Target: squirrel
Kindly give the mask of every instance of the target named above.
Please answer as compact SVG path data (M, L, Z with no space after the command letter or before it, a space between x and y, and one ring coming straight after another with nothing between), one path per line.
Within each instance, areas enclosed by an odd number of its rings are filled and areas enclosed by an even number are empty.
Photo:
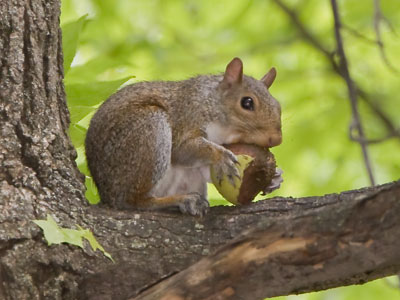
M276 76L276 69L272 67L260 81L243 74L243 62L238 58L234 58L227 66L225 72L220 75L202 75L181 81L158 82L141 82L126 86L109 97L99 108L91 120L85 142L87 162L102 201L112 207L121 209L128 208L151 210L177 208L183 213L201 216L205 214L209 208L206 183L210 181L209 168L212 164L219 180L226 174L233 185L235 176L239 177L236 156L222 145L236 143L254 144L263 147L271 147L279 145L282 141L280 104L268 91Z

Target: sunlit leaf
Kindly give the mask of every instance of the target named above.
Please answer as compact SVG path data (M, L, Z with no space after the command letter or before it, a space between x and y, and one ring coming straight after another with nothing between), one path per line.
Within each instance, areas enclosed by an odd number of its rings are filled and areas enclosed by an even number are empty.
M74 105L70 105L69 108L71 119L71 123L76 124L74 123L78 123L81 120L86 116L92 112L97 108L89 106Z
M77 148L83 145L86 134L86 129L83 127L77 124L72 124L70 127L69 134L70 132L70 137L74 146Z
M95 238L93 234L90 230L86 229L84 229L78 225L77 225L80 230L81 236L87 240L94 251L95 251L98 249L107 257L114 262L114 261L110 254L104 250L104 249L98 242Z
M73 238L68 237L62 229L57 224L53 218L49 215L47 215L47 220L34 220L33 222L43 229L44 236L48 243L48 245L55 244L59 244L65 242L66 242L66 240L72 241L72 244L77 245L82 247L82 243L77 242L76 239L74 242Z
M67 73L76 54L79 37L84 25L87 21L87 14L77 20L73 22L68 23L62 26L63 53L64 55L64 73Z
M95 204L99 203L100 200L97 188L96 187L92 177L88 176L86 176L85 183L87 189L85 195L90 204Z
M78 225L79 230L72 229L59 227L51 215L47 215L47 220L33 220L33 222L39 226L43 230L44 236L49 246L53 244L58 244L65 243L77 246L83 248L83 242L82 238L85 238L89 243L94 252L98 249L108 258L113 261L111 255L107 252L104 249L98 242L91 231L87 229L84 229Z
M130 79L134 76L130 76L121 79L110 81L98 82L80 83L66 84L65 87L69 106L94 106L99 104L108 98L112 94L124 83Z

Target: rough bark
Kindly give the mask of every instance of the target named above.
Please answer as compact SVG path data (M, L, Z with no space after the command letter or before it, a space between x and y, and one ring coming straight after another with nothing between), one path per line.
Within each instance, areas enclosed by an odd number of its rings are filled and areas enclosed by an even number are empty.
M110 210L100 207L89 207L84 198L83 179L74 162L75 153L67 134L69 120L62 81L61 33L59 27L59 0L9 0L0 2L0 260L0 299L125 299L135 296L161 281L159 288L168 289L176 278L173 274L188 269L176 276L192 278L192 268L207 269L207 264L222 259L222 265L233 272L223 273L225 279L218 281L219 270L209 269L207 275L215 288L196 290L198 297L215 294L225 298L239 299L244 295L249 298L321 289L341 285L361 282L400 271L397 254L400 226L398 222L400 186L399 182L375 188L334 195L296 199L277 198L244 207L216 207L205 218L195 218L172 213L154 213ZM99 241L114 258L114 264L100 253L67 245L47 245L42 232L31 220L45 218L48 212L63 226L72 228L76 224L92 230ZM190 291L192 283L182 280L177 291ZM248 289L236 274L238 265L248 280ZM247 253L255 253L248 257L248 265L240 261Z
M86 202L83 195L84 189L81 176L74 161L76 155L68 136L69 116L65 101L63 82L61 35L59 24L60 3L56 0L49 1L8 0L0 2L0 206L0 218L0 299L38 299L40 294L56 292L61 284L59 278L65 275L62 269L53 268L46 272L46 251L40 237L40 229L30 221L43 218L49 212L53 212L57 217L71 225L79 221ZM54 284L44 287L39 284L51 278ZM43 256L39 260L34 256Z

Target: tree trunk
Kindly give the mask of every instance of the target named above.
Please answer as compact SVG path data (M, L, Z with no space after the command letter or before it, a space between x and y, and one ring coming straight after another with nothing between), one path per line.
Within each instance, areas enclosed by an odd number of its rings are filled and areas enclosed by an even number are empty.
M292 199L277 198L243 207L214 207L205 218L196 218L175 213L118 211L96 206L88 206L84 196L83 176L79 172L74 161L76 154L67 135L69 120L63 85L61 34L59 27L59 0L8 0L0 2L0 206L0 299L126 299L137 296L149 299L174 296L178 299L216 299L259 299L263 297L308 291L361 282L399 272L400 182L369 189L319 197ZM97 239L114 258L115 263L87 247L83 249L66 244L48 246L40 229L31 220L44 219L50 213L61 226L72 228L77 224L92 230Z
M43 243L41 231L31 220L45 218L47 213L52 213L61 222L70 226L81 221L85 207L83 179L75 164L76 153L68 137L69 115L66 105L63 83L63 66L61 42L61 31L59 26L60 4L58 0L9 0L0 2L0 173L0 279L0 299L37 299L41 296L50 295L55 298L61 298L63 288L74 289L72 275L55 266L51 266L58 250L49 248Z

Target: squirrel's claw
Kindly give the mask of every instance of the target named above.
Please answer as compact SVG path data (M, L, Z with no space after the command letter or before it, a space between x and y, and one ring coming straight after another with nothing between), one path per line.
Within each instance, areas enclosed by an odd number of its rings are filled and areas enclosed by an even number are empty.
M228 180L234 188L235 187L236 187L235 181L235 177L239 178L240 179L241 177L238 168L235 166L239 163L236 157L231 151L224 148L222 150L222 157L220 161L219 161L213 166L216 172L216 177L220 185L221 185L223 178L226 176Z
M209 203L207 199L202 195L198 193L194 192L194 193L187 194L184 200L178 204L179 210L183 213L188 214L194 216L203 216L208 212L209 208Z

